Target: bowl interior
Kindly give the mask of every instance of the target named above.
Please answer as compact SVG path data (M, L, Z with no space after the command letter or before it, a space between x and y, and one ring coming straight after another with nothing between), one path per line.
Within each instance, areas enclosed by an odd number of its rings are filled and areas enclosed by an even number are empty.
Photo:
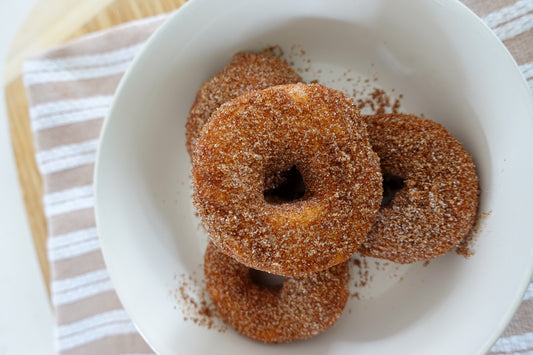
M528 89L510 56L492 34L465 7L454 1L319 0L311 3L302 0L261 2L238 0L223 1L195 0L183 7L153 37L122 82L111 113L105 124L96 172L97 222L106 261L121 301L146 340L161 354L203 352L281 354L305 350L308 354L345 353L475 354L485 352L510 318L531 275L533 242L526 225L530 193L522 187L522 179L532 173L527 159L533 152L527 137L532 135L533 104ZM402 94L402 112L421 114L440 123L453 133L472 155L477 166L482 190L480 210L483 214L472 258L467 259L451 253L429 263L403 266L367 259L372 277L364 282L353 264L352 291L360 294L349 299L344 315L332 329L312 339L286 345L268 346L251 341L230 330L221 333L186 320L174 294L181 276L190 274L201 279L206 237L191 205L190 161L185 148L185 122L198 86L227 63L235 51L257 51L272 45L280 46L307 80L317 79L323 84L349 93L367 78L390 93ZM354 284L366 284L356 290Z

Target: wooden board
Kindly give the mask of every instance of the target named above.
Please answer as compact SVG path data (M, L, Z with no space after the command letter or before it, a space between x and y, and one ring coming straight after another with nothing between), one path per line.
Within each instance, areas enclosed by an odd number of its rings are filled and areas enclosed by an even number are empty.
M30 54L65 42L88 33L108 28L118 24L171 11L180 7L187 0L93 0L89 1L69 0L39 0L13 40L8 55L4 75L4 83L11 137L18 173L27 215L43 276L49 292L50 272L46 251L47 229L42 200L42 181L35 162L33 139L28 112L28 104L21 76L21 68L23 60Z

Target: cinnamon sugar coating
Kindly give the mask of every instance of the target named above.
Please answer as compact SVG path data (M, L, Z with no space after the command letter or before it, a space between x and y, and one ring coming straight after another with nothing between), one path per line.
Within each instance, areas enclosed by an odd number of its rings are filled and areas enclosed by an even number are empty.
M285 61L273 56L248 52L239 52L234 55L228 65L201 85L197 93L195 101L190 110L186 126L187 149L191 157L202 128L216 108L226 102L245 93L266 88L277 85L302 82L301 78Z
M212 300L223 320L241 334L256 340L271 343L290 342L297 339L305 339L317 335L333 325L341 315L348 297L349 272L347 262L342 263L324 271L302 278L287 277L280 288L269 288L256 284L252 278L250 269L222 253L211 243L207 247L204 260L204 270L207 288Z
M458 245L466 237L476 220L479 196L479 185L475 167L471 157L457 140L441 125L435 122L412 115L396 114L385 114L365 117L372 147L380 158L382 173L402 178L405 186L396 193L392 201L381 208L372 228L359 252L363 255L387 259L399 263L409 263L424 260L429 260L446 253Z
M371 148L365 126L353 101L340 92L317 84L294 84L274 87L241 96L223 105L213 114L203 130L194 152L192 174L193 202L211 239L221 251L249 267L279 275L290 276L301 276L327 269L348 259L360 246L371 227L382 197L382 177L377 156ZM299 199L286 203L270 203L265 200L264 193L268 181L279 172L288 170L294 166L301 173L305 186L305 194Z

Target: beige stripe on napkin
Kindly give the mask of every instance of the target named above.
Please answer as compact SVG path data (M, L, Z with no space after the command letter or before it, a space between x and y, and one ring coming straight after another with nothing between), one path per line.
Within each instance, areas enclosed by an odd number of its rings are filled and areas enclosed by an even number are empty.
M62 354L145 354L151 353L120 304L104 264L95 227L92 182L98 139L103 119L107 113L119 80L146 39L165 20L164 16L137 21L84 37L76 41L38 55L24 63L24 80L30 101L30 116L36 144L36 158L44 183L44 202L49 234L47 246L51 269L51 291L57 317L56 342L58 352ZM533 87L533 0L464 0L465 4L475 11L503 40L515 57L530 86ZM522 353L533 350L533 288L531 283L523 303L506 331L493 347L491 354Z

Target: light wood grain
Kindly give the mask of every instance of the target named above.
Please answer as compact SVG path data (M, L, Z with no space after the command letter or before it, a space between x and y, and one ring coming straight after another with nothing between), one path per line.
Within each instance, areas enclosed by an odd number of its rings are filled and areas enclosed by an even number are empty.
M35 163L33 138L28 115L28 104L21 76L22 63L30 54L65 42L88 33L108 28L118 24L171 11L180 7L187 0L93 0L89 1L69 0L40 0L36 5L13 40L6 62L4 75L5 91L13 149L26 210L37 254L44 279L49 291L50 271L46 253L47 230L42 201L42 180Z
M9 52L5 70L5 82L8 83L16 79L20 72L20 67L22 62L27 56L36 51L45 49L64 42L73 36L74 32L92 19L93 17L102 12L114 1L112 0L93 0L89 1L69 0L41 0L34 7L23 25L20 29L11 45Z

